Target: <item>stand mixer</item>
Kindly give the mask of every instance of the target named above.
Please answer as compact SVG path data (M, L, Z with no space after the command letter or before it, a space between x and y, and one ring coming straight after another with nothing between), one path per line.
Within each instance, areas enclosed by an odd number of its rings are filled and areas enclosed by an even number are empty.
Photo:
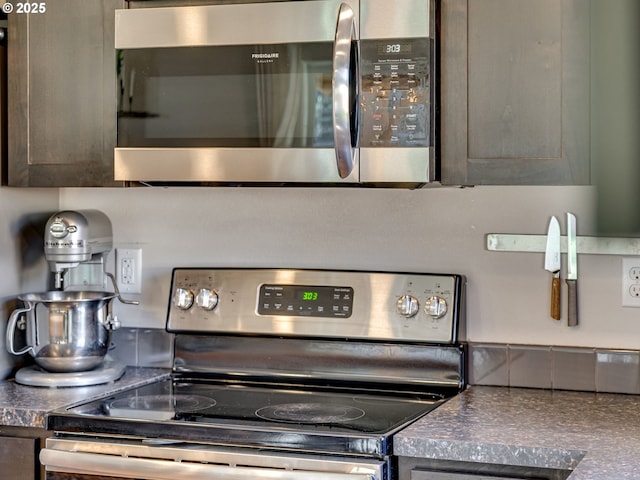
M25 385L58 387L95 385L118 379L124 372L125 367L109 358L107 354L110 344L111 332L121 326L116 316L111 313L110 305L113 297L126 304L136 304L140 302L122 299L115 278L105 270L105 261L113 246L112 226L108 216L97 210L67 211L57 212L49 218L45 227L44 254L53 275L54 290L17 296L26 306L11 313L7 330L7 350L16 355L31 353L37 365L20 369L16 375L16 381ZM26 346L17 352L14 346L15 328L26 330ZM111 280L115 293L106 292L107 277Z
M104 260L113 247L112 236L112 226L108 217L103 213L97 210L86 210L84 211L65 211L59 212L50 217L45 227L44 254L54 278L55 289L60 290L95 289L100 290L104 289Z
M105 214L98 210L87 210L73 211L69 210L58 212L50 217L45 227L44 254L51 271L54 275L54 289L59 290L75 291L84 290L106 290L106 277L111 280L116 296L121 303L138 305L137 301L126 300L121 297L114 275L105 271L105 260L113 246L112 223Z

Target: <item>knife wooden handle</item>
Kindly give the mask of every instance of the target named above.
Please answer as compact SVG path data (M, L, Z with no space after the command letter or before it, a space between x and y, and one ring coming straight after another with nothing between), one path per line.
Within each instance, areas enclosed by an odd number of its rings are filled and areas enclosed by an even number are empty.
M556 320L560 320L561 316L561 284L559 276L554 275L552 280L551 299L551 318Z
M577 292L577 280L573 279L571 280L567 279L566 282L568 289L568 326L578 326L578 315Z

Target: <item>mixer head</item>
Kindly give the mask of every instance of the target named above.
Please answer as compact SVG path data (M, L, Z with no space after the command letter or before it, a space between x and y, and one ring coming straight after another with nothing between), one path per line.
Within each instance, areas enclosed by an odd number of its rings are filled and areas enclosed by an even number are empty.
M64 272L83 263L99 262L101 266L104 258L111 250L113 246L112 226L108 217L99 210L68 210L55 213L49 219L45 227L44 254L50 269L55 275L56 288L61 288Z

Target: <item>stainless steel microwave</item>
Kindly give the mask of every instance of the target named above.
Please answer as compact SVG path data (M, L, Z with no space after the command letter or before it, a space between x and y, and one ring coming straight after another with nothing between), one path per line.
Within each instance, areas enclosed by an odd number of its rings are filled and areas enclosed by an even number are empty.
M220 184L313 184L417 187L435 180L436 79L434 0L310 0L118 9L115 15L118 102L115 180L158 183L189 182Z

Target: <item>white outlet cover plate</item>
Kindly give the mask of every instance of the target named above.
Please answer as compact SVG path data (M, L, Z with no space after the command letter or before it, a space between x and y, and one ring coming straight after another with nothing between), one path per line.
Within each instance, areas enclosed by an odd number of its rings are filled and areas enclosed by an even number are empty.
M142 249L138 248L116 248L116 278L118 283L118 287L121 293L141 293L142 281ZM129 264L126 272L122 265Z
M640 280L633 277L632 272L633 269L640 269L640 256L633 257L622 257L622 307L640 307L640 296L634 296L632 292L636 290L640 292Z

